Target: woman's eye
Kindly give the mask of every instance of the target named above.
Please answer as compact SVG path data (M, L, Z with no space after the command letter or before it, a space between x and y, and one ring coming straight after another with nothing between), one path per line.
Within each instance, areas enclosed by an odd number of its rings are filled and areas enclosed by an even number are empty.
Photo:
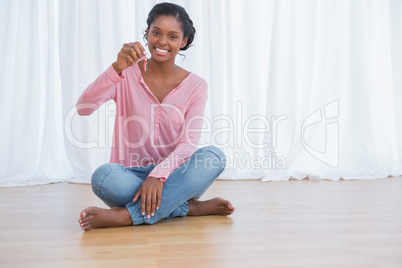
M155 31L153 31L152 34L155 35L159 35L159 33Z
M177 39L177 36L173 35L172 34L171 39Z

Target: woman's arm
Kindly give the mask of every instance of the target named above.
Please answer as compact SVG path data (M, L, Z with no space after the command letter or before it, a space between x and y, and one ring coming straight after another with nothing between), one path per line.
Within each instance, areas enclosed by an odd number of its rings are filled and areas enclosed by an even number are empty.
M202 126L203 126L203 117L207 99L207 84L204 82L196 93L194 98L188 108L184 120L184 133L178 145L173 152L153 169L136 193L133 202L137 202L141 196L141 213L149 218L155 214L155 210L159 208L162 200L162 196L163 184L172 172L179 167L192 156L197 149L198 143L200 139Z
M91 84L88 87L83 93L77 102L76 106L79 115L90 115L100 106L107 101L115 98L117 88L120 86L120 82L126 78L122 75L122 71L128 67L136 64L138 60L146 54L145 50L139 42L132 43L124 44L121 50L118 54L116 62L115 62Z
M111 66L103 73L92 83L87 87L78 100L76 104L77 111L79 115L90 115L96 110L104 103L109 100L114 99L116 94L117 84L121 82L125 78L118 75L112 66Z

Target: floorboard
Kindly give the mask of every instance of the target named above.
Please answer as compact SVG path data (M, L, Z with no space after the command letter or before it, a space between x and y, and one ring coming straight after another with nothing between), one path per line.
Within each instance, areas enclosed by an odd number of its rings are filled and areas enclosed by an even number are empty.
M119 228L97 229L83 233L77 222L81 209L92 205L106 207L92 192L89 185L62 183L31 187L0 188L0 267L365 267L402 267L402 176L377 180L313 181L308 180L277 182L241 181L216 181L206 193L203 199L219 196L230 199L236 208L235 214L229 217L213 216L176 218L162 221L157 224Z

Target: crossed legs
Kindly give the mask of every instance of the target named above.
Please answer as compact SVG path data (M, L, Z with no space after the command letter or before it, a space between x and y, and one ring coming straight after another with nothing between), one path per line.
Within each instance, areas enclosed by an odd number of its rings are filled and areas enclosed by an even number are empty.
M171 174L165 183L162 193L162 202L160 208L156 211L154 216L149 219L141 215L140 206L140 200L134 203L132 201L136 192L149 173L156 166L152 165L142 167L130 168L126 168L122 165L110 163L103 165L96 170L92 177L92 185L94 193L104 201L112 209L105 209L94 207L90 207L83 210L80 214L79 224L83 230L90 230L94 228L107 227L114 227L145 224L154 224L162 219L169 218L189 216L216 215L229 215L233 213L235 209L229 201L222 198L215 198L205 201L199 201L198 198L202 195L221 173L225 166L223 153L220 149L211 146L200 149L185 163Z

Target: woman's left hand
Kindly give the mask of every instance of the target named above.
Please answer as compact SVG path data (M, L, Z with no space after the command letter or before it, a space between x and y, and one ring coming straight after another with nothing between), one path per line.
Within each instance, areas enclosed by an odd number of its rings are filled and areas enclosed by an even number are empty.
M155 210L160 208L162 197L163 182L157 178L153 177L148 177L142 184L137 192L134 197L133 202L137 202L140 196L141 198L141 211L142 215L147 215L148 220L150 217L155 215Z

